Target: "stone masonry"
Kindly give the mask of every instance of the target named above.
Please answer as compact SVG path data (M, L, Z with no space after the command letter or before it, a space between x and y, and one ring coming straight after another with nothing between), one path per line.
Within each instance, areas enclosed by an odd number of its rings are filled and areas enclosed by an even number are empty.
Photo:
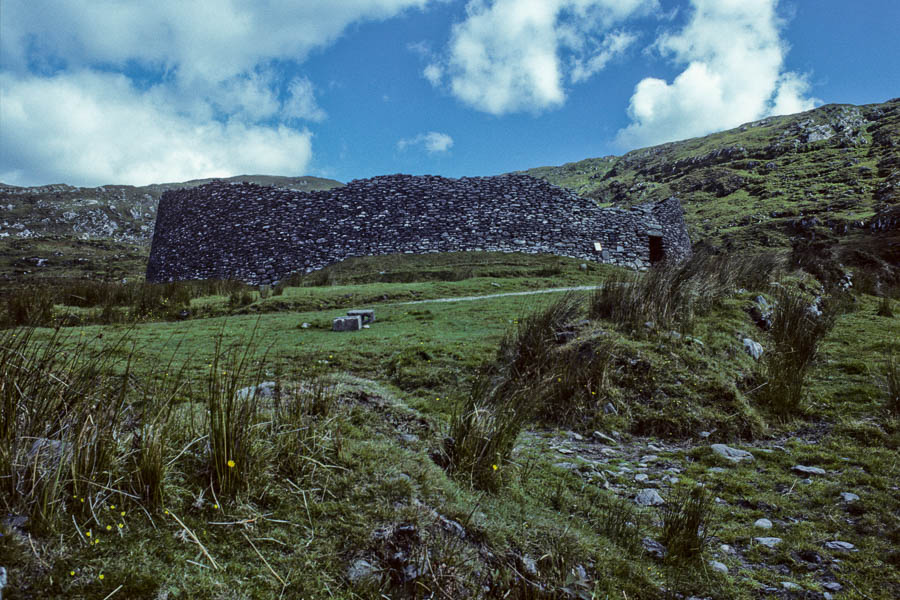
M680 204L676 198L628 209L598 208L593 201L526 175L450 179L436 176L391 175L353 181L345 186L326 191L306 192L219 181L195 188L167 191L160 200L146 279L155 282L191 279L232 279L254 284L272 284L294 272L310 272L352 256L469 251L547 253L641 269L661 259L681 260L690 256L691 248Z

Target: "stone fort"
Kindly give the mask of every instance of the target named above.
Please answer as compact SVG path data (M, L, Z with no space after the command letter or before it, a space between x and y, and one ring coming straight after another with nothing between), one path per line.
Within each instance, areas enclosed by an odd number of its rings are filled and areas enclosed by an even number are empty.
M599 207L591 200L527 175L509 175L452 179L435 176L390 175L352 181L345 186L325 191L306 192L240 183L213 182L199 187L167 191L160 200L146 277L151 283L190 279L233 279L252 284L273 284L292 273L313 271L349 257L401 253L423 253L471 251L546 253L640 269L662 260L681 260L690 256L691 246L679 201L675 198L625 209Z

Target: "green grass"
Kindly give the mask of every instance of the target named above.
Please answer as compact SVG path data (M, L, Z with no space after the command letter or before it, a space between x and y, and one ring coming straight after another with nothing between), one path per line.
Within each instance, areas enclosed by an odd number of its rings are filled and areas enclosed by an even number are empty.
M824 581L839 580L848 597L891 598L900 590L897 481L900 423L885 401L884 359L900 350L900 319L878 315L881 298L863 294L836 316L805 376L806 412L776 419L755 397L760 365L742 350L741 337L753 337L769 350L771 342L745 312L759 292L774 298L762 280L716 286L690 315L691 326L635 323L630 319L588 318L589 292L580 293L558 319L544 319L564 294L493 297L468 302L400 304L408 300L595 283L609 272L583 272L575 265L547 278L509 277L291 287L230 314L183 320L6 331L0 340L5 352L0 390L0 511L30 517L22 532L0 524L0 562L10 570L9 597L135 598L310 597L363 598L664 598L679 594L718 598L755 599L761 587L790 581L817 592ZM502 424L517 392L537 406L487 464L488 485L475 485L474 470L446 468L447 439L468 398L480 399ZM647 473L666 499L700 484L716 502L712 526L691 537L707 513L684 499L656 509L635 506L636 473ZM35 436L67 441L79 459L29 470L27 453ZM331 333L330 320L352 308L374 307L377 321L360 332ZM749 449L755 460L732 465L708 450L713 441ZM245 398L234 392L259 380L278 382L271 397ZM643 551L643 537L666 543L673 558L661 562ZM810 277L788 272L780 281L794 289L819 290ZM378 567L370 579L349 580L347 571L362 559ZM191 299L191 308L228 305L227 295ZM829 552L823 542L836 539L852 542L859 552ZM807 483L790 469L797 464L824 468ZM499 397L477 394L479 368ZM783 538L773 550L752 541L763 534ZM776 523L768 533L753 527L760 516ZM708 568L710 558L730 567L726 576ZM593 439L594 430L620 438L617 444ZM859 502L843 503L840 492L858 493ZM362 269L339 278L372 278ZM448 256L430 268L448 271ZM492 429L473 427L473 441Z

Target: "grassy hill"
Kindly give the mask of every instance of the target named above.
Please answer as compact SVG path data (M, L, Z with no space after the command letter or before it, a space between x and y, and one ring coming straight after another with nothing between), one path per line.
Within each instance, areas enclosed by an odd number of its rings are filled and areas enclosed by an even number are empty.
M692 241L725 249L794 248L815 245L815 252L833 254L837 261L853 265L880 265L891 282L897 282L896 264L900 264L900 237L897 232L900 197L900 98L885 103L861 106L829 105L794 115L773 117L707 136L635 150L624 155L589 159L556 167L541 167L522 171L610 205L623 206L675 196L682 200ZM873 232L889 220L893 225Z
M213 179L200 179L185 182L156 184L145 186L110 185L93 188L85 188L59 184L31 187L17 187L0 183L0 280L12 286L43 279L102 277L107 280L142 278L146 266L159 197L167 190L203 185ZM244 175L224 179L235 182L245 182L309 191L328 189L343 185L337 181L313 177L286 177L262 175Z
M52 304L48 322L69 326L0 329L0 563L10 575L4 598L464 598L669 600L675 598L895 598L900 591L900 461L900 376L896 359L900 329L895 300L825 289L807 273L784 268L778 257L700 256L686 265L642 275L561 258L473 254L360 258L287 283L268 295L258 289L191 283L83 288ZM349 333L331 332L331 319L363 306L376 312L371 328ZM503 295L566 285L600 286L597 292ZM753 310L774 306L769 325ZM755 359L746 340L760 342L764 354ZM25 305L41 305L41 296L27 296Z

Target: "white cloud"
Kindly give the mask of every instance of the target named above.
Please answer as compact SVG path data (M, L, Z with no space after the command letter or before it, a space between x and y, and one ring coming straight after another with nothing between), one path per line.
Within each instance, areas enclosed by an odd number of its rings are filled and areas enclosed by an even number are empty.
M3 0L3 18L0 22L0 42L7 67L25 69L30 52L77 67L102 63L120 67L132 60L149 67L171 68L175 76L186 81L197 79L220 82L239 74L252 71L254 67L271 59L302 61L311 50L331 43L353 22L390 18L407 9L425 7L429 0L273 0L266 2L243 0L157 0L151 2L112 2L104 0Z
M301 173L311 158L311 134L305 129L293 127L295 120L320 121L326 117L308 78L283 75L303 62L311 51L332 43L353 23L391 18L406 10L426 7L430 0L271 0L263 3L246 0L156 0L149 2L98 0L3 0L0 27L0 76L4 77L0 154L0 170L9 181L127 182L131 183L233 174L248 170Z
M670 83L656 78L645 78L636 85L628 111L633 123L619 132L618 140L624 147L638 147L697 136L732 127L770 115L797 112L813 108L817 101L806 96L809 87L803 75L783 71L787 48L780 36L780 23L776 13L777 0L692 0L694 11L685 28L676 34L665 34L656 41L655 48L687 67Z
M568 71L573 82L583 81L604 67L609 60L623 51L634 39L631 34L621 31L606 35L600 42L595 39L615 24L658 6L655 0L469 0L466 20L454 26L447 54L444 58L431 63L422 74L434 85L441 85L446 77L450 91L463 102L479 110L496 115L521 111L538 111L561 106L567 97L563 84ZM562 54L572 55L565 61Z
M305 78L294 78L288 87L290 96L289 100L285 103L282 111L285 116L312 121L323 121L326 117L325 112L317 105L312 82Z
M572 61L571 78L572 83L578 83L587 79L604 68L609 61L625 52L637 39L636 35L626 31L616 31L607 35L598 49L593 52L588 58L574 57Z
M411 146L419 145L423 145L427 152L431 154L446 152L452 147L454 142L451 136L443 133L435 132L427 132L408 139L402 139L397 142L397 148L402 151Z
M310 131L289 128L282 125L260 126L233 119L225 122L186 116L175 111L162 96L138 91L123 75L82 71L49 77L0 75L0 85L3 95L0 104L0 120L3 124L3 143L0 147L1 181L18 185L33 185L61 181L77 185L96 185L108 183L142 184L245 173L272 173L301 174L305 172L312 155Z

